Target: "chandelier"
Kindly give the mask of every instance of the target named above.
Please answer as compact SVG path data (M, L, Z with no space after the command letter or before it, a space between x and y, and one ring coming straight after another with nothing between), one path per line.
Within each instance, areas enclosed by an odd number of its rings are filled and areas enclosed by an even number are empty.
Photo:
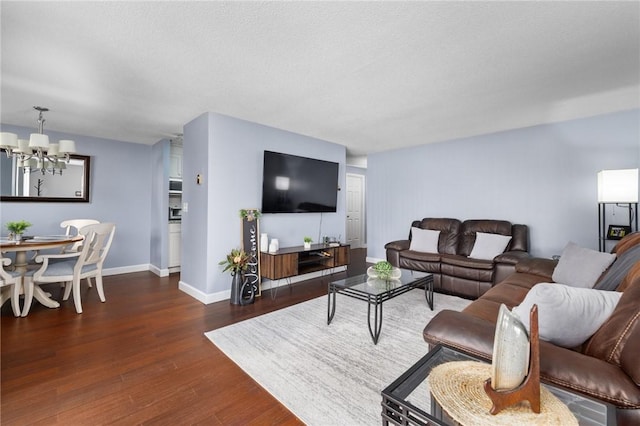
M0 148L5 150L8 158L14 157L17 161L17 168L23 168L24 173L40 170L44 176L47 171L53 174L62 173L70 159L70 154L75 152L75 142L72 140L61 140L57 143L49 143L49 137L44 134L44 126L45 120L42 113L49 111L48 108L37 106L32 107L39 112L38 121L38 133L32 133L29 139L19 139L15 133L0 132Z

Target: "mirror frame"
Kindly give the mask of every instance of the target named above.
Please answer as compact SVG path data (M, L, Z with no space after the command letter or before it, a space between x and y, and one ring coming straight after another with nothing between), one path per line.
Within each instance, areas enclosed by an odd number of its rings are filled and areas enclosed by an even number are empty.
M82 197L45 197L23 196L10 196L0 195L0 201L5 202L86 202L86 203L90 202L90 176L91 172L90 161L90 156L83 155L71 154L70 159L84 160L84 192ZM6 155L3 149L0 155Z

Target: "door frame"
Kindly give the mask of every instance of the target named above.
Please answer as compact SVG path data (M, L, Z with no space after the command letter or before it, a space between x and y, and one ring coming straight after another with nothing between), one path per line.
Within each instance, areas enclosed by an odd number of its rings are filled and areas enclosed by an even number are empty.
M365 201L366 197L366 176L362 174L352 173L346 173L346 177L347 191L348 193L348 184L349 180L348 177L350 176L358 178L361 182L360 213L361 213L360 222L360 228L361 242L358 248L366 248L367 244L366 235L366 205ZM347 218L347 211L345 211L345 226L348 230Z

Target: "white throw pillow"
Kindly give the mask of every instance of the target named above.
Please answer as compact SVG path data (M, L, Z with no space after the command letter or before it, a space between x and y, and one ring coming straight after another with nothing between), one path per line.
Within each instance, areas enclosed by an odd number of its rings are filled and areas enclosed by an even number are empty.
M410 250L432 253L438 253L438 243L439 239L440 231L431 230L412 227L411 231L412 237L410 245Z
M553 281L575 287L588 288L592 288L600 276L611 264L616 258L616 254L604 253L581 247L570 241L565 248L552 275Z
M502 254L511 240L511 236L507 236L496 234L477 232L475 242L472 250L469 256L471 258L489 260L493 260L497 255Z
M581 344L591 337L612 314L622 294L621 292L579 288L556 283L540 283L533 286L521 304L512 309L512 313L518 316L530 333L530 309L536 303L538 307L538 324L540 339L550 342L563 347L572 348Z

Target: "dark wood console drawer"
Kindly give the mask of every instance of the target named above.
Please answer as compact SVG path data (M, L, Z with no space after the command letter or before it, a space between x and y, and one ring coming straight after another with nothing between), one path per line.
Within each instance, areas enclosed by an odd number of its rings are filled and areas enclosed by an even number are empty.
M275 255L271 255L267 253L261 253L261 275L269 279L274 280L294 276L298 274L298 254L294 253Z

